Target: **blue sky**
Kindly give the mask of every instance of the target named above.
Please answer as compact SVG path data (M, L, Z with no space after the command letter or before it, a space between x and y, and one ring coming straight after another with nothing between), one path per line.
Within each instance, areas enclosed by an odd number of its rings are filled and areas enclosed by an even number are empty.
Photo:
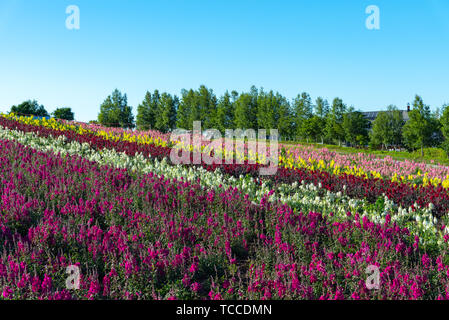
M382 109L392 103L402 108L419 93L433 109L449 102L449 0L343 0L339 1L323 0L185 0L0 0L0 112L8 111L11 105L30 99L36 99L50 111L63 105L73 109L78 120L96 119L101 102L116 88L128 94L129 104L135 108L142 100L146 91L157 89L179 95L182 88L196 88L203 83L220 95L226 90L246 91L253 85L278 91L289 99L306 90L313 97L322 96L330 100L337 96L356 108L365 111ZM380 9L380 30L367 30L365 7L376 4ZM70 5L77 5L80 10L80 30L68 30L65 25L66 9Z

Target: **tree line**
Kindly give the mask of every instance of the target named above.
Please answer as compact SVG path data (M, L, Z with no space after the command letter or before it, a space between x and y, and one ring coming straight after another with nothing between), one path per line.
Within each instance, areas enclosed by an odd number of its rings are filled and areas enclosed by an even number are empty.
M10 112L20 115L33 115L39 117L50 117L50 115L55 118L59 119L70 120L68 121L74 120L74 114L70 108L64 107L58 108L50 114L47 111L44 106L39 104L36 100L28 100L18 105L11 106Z
M432 113L430 107L424 103L422 98L417 95L408 114L409 120L405 121L402 111L391 105L385 111L379 112L372 124L361 111L346 105L338 96L330 103L320 96L314 100L305 92L299 94L291 101L277 92L260 90L254 86L247 92L227 91L218 98L213 91L202 84L198 89L182 90L181 97L157 90L146 92L143 100L137 107L137 114L134 118L132 107L128 105L127 95L116 89L101 104L97 120L92 121L106 126L145 130L156 130L166 133L176 129L192 130L194 121L201 121L203 129L217 129L224 134L226 129L277 129L282 140L303 141L376 148L405 147L410 150L423 149L427 147L441 147L449 151L449 109L446 105ZM12 112L42 116L49 116L45 109L35 101L27 101L20 105L11 107ZM59 108L51 114L57 118L73 120L74 116L70 108Z

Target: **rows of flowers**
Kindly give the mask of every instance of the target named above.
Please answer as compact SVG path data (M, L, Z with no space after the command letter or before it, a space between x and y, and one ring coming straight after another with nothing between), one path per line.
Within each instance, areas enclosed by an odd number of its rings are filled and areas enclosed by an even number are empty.
M402 161L395 160L390 157L377 157L371 154L360 153L356 154L344 154L326 149L317 149L310 146L279 144L279 151L281 152L280 165L291 169L322 170L336 175L343 174L348 174L366 178L378 178L387 179L397 182L421 185L425 186L430 185L437 186L442 185L445 189L449 189L449 166L431 165L425 163L406 160ZM10 114L1 116L21 122L58 130L73 130L81 134L86 133L93 133L108 140L160 145L166 147L174 143L177 148L209 154L212 150L224 158L229 154L236 158L265 163L266 155L248 152L248 144L246 144L244 152L233 150L227 150L223 145L217 146L210 146L208 140L202 139L202 144L198 147L188 143L184 143L181 136L171 141L169 134L162 134L154 130L144 131L133 131L116 128L108 128L100 125L77 122L70 122L42 119L37 119Z
M376 224L355 212L347 213L345 221L333 221L319 212L300 213L286 204L269 202L267 194L257 206L236 188L216 190L204 188L198 184L99 164L76 155L40 151L11 140L0 140L0 177L1 189L0 241L3 249L0 259L0 288L2 299L282 299L447 299L449 263L446 251L426 253L418 236L412 236L407 228L399 227L387 214L384 224ZM68 290L66 268L69 264L81 268L80 290ZM380 271L379 290L369 290L365 284L367 266L378 266Z
M87 123L76 121L65 121L61 121L66 124L79 126L87 130L92 131L104 136L111 137L117 137L121 140L126 141L128 140L133 142L137 142L145 144L163 144L164 141L167 145L170 141L170 133L162 133L156 130L132 130L120 128L108 127L99 124L93 123ZM109 135L105 135L106 132Z
M360 176L348 174L335 175L326 171L316 170L279 168L274 176L258 177L262 165L245 163L241 165L235 164L214 164L210 165L203 162L200 166L213 173L218 169L227 175L237 177L248 175L254 178L257 183L261 183L265 179L269 187L273 189L280 185L303 181L307 184L311 183L325 190L336 193L340 192L353 199L365 199L372 204L380 197L386 196L397 205L406 208L413 206L423 208L431 206L434 214L438 217L442 217L449 212L449 193L441 184L436 187L430 184L426 185L411 185L378 178L367 179ZM108 140L93 134L82 134L72 131L62 131L26 124L10 119L0 117L0 126L16 129L25 132L34 132L40 136L48 137L52 136L56 137L65 136L68 141L77 141L81 143L88 143L96 150L107 149L125 153L130 156L141 154L145 157L151 157L161 160L170 156L171 148L151 144L147 145L130 142Z
M431 184L435 186L442 184L445 188L449 188L449 166L430 164L408 160L396 160L389 156L381 157L372 154L362 153L345 154L329 150L325 148L317 149L311 146L295 145L289 145L284 148L286 148L286 162L296 159L300 166L306 167L307 166L312 170L317 168L330 171L336 174L345 173L350 174L363 175L368 177L387 178L397 181L415 184Z
M422 209L417 205L407 208L398 207L386 197L379 198L375 204L371 204L364 199L352 199L340 193L324 192L312 184L304 184L281 185L272 191L265 182L258 184L251 178L241 176L237 178L225 175L219 171L211 172L200 167L172 166L166 160L160 161L156 159L146 158L139 154L131 157L124 153L119 153L114 150L103 149L102 151L95 151L88 143L81 144L75 141L67 142L65 136L43 138L31 132L27 133L0 127L0 139L12 140L40 151L49 151L63 155L79 155L91 161L117 168L122 168L141 173L153 173L171 179L185 180L194 183L199 183L202 187L218 191L236 188L254 202L259 203L266 194L270 194L267 201L285 203L296 209L305 212L313 211L320 212L331 220L340 221L345 220L347 211L355 211L377 223L384 223L386 215L390 215L397 224L410 230L412 234L420 236L425 247L431 249L447 249L444 240L449 228L445 227L441 228L449 223L448 216L443 216L439 222L433 214L431 205Z
M41 127L64 132L70 131L91 136L95 135L104 139L116 142L130 142L148 145L168 146L169 142L168 135L152 130L143 132L139 131L126 130L117 128L110 128L94 124L89 124L73 121L68 121L51 118L36 118L32 116L21 116L13 113L7 114L0 114L1 117L25 124Z
M293 145L280 143L278 147L280 165L289 169L301 169L326 171L335 175L346 174L354 175L366 178L379 178L392 180L394 182L422 185L426 186L430 184L434 186L443 185L447 190L449 187L449 166L430 164L408 160L394 160L391 156L381 157L371 154L362 153L346 154L328 150L327 148L316 148L312 146L306 146L298 144ZM227 144L231 139L222 139L213 143L209 140L202 137L201 141L201 145L192 145L192 139L183 139L182 135L174 140L176 149L185 149L194 152L199 152L208 154L212 152L219 155L224 159L230 154L238 159L243 159L258 163L266 163L268 153L254 153L255 147L251 148L247 147L251 143L255 143L256 140L245 141L244 150L226 150ZM269 145L268 140L265 144Z

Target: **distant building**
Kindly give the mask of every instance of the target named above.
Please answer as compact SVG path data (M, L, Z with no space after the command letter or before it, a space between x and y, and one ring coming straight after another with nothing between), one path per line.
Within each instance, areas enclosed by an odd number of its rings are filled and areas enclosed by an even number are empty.
M362 112L362 113L365 117L367 119L372 123L376 118L379 113L383 111L374 111L372 112ZM407 122L409 119L410 105L408 105L407 108L407 110L398 110L402 112L402 115L405 122Z

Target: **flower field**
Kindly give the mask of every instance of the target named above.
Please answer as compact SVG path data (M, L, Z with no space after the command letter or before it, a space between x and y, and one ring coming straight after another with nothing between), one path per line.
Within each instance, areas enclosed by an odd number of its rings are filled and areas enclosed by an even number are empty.
M168 136L155 132L129 132L92 125L1 115L0 120L0 160L1 164L0 241L3 249L0 258L0 299L449 299L449 259L448 255L449 219L448 167L381 159L366 155L343 155L301 146L295 147L280 145L281 162L275 176L258 176L261 163L217 164L176 165L169 160L173 145ZM76 265L81 269L79 290L66 289L67 266ZM374 265L380 269L380 288L372 290L366 286L366 268ZM206 146L197 152L209 152Z
M436 186L441 185L445 188L449 188L449 167L445 166L430 165L422 162L416 162L407 160L401 161L394 160L390 157L377 157L373 155L363 153L353 154L343 154L325 149L315 149L308 146L280 144L278 149L286 151L280 158L280 164L287 168L319 170L338 175L346 173L367 178L381 178L403 183L428 185ZM81 134L92 134L107 140L128 142L161 146L165 147L175 145L181 148L187 148L193 151L209 153L213 149L207 147L208 141L204 141L201 150L197 150L191 145L185 146L177 141L171 143L169 134L162 134L156 131L130 131L119 128L110 128L95 124L89 124L78 122L68 122L61 120L41 120L9 114L2 116L6 119L14 120L19 122L61 131L74 131ZM226 154L227 150L215 150L221 153ZM233 155L237 157L244 157L244 155ZM257 155L253 155L254 161Z

